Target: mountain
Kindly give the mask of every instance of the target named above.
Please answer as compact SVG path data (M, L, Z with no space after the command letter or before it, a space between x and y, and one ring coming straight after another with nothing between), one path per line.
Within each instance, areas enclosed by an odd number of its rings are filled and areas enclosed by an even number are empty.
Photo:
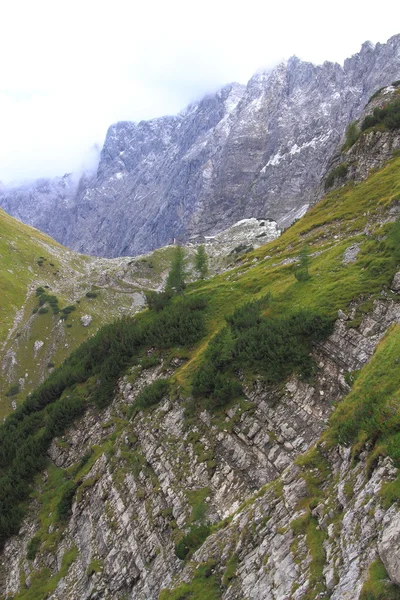
M172 245L135 258L102 259L79 254L62 246L43 233L12 218L0 209L0 296L2 300L0 308L0 417L4 417L30 392L36 388L74 349L91 336L103 325L123 316L130 316L145 306L145 291L158 290L163 286L174 250ZM275 223L253 219L243 221L205 242L210 274L218 273L246 257L247 252L280 235ZM196 245L185 246L187 279L197 278L193 262L196 251Z
M177 116L164 117L138 123L122 122L112 125L107 134L96 175L83 177L78 186L68 178L13 190L4 189L0 195L0 205L8 212L48 233L64 245L83 253L112 257L146 252L166 244L173 238L185 240L201 235L212 235L246 217L273 218L284 228L302 215L316 194L322 175L349 122L359 117L370 96L379 88L400 78L400 35L395 35L385 44L364 43L360 52L345 61L343 66L327 62L318 66L293 58L271 70L252 77L246 86L232 84L194 104Z
M166 305L108 325L80 346L10 415L0 430L0 595L16 600L57 599L218 600L346 600L397 600L400 592L400 457L399 453L400 345L400 157L394 156L357 183L334 177L329 193L278 238L241 255L218 275L189 283L184 296L162 297ZM400 122L393 130L382 120L364 129L351 147L361 163L366 164L371 138L382 132L393 152ZM245 230L265 227L253 222L237 225Z
M2 301L0 309L0 415L5 416L27 393L31 391L83 341L94 334L102 325L124 315L132 314L145 304L143 289L158 289L163 283L163 275L169 264L172 249L167 248L154 253L150 260L143 257L136 259L125 258L108 260L80 255L63 247L43 233L17 221L0 209L0 294Z

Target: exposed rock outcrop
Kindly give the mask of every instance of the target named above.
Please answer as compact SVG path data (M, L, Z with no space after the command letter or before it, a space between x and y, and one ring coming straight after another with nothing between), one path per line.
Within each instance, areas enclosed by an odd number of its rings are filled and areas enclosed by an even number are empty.
M365 118L373 113L375 108L381 108L389 103L400 99L400 83L394 82L397 84L387 86L378 91L367 104L356 123L360 133L360 137L351 147L346 149L344 136L337 149L333 154L328 164L326 174L322 179L314 197L313 202L317 201L323 197L326 192L343 185L351 181L357 183L365 180L374 169L379 169L400 150L400 129L371 128L361 132L361 126Z
M157 599L161 589L190 580L198 563L211 562L221 577L234 559L236 567L226 581L222 599L303 599L318 582L322 599L328 592L333 600L357 600L371 562L380 556L393 580L397 581L397 559L388 550L398 545L398 508L382 509L378 493L384 481L391 481L397 473L389 458L381 458L372 469L365 452L355 465L347 448L321 449L328 483L306 524L312 529L302 530L308 484L301 474L308 459L313 478L321 467L305 457L297 466L293 461L316 442L325 427L333 406L349 388L344 374L366 364L389 325L400 322L400 305L382 298L357 330L347 327L347 316L342 312L329 339L315 350L319 369L313 386L291 377L283 389L267 386L260 381L245 390L247 400L231 408L218 423L206 410L196 424L187 422L180 400L165 398L155 410L126 419L127 410L143 387L160 376L170 376L179 359L137 372L120 381L119 391L111 407L101 414L90 412L61 439L54 442L49 453L54 464L65 470L84 468L86 458L88 466L80 478L67 527L51 523L45 531L34 503L19 536L7 542L0 567L1 594L14 595L21 587L21 572L27 586L38 570L48 568L54 579L53 599L134 598L144 600ZM200 516L211 523L220 524L187 564L180 562L173 549L180 533ZM314 582L311 573L316 560L309 547L308 536L316 532L318 536L320 580ZM26 559L27 544L37 531L49 538L40 546L33 562ZM58 574L66 556L72 556L65 575ZM38 493L46 494L46 474L38 485Z

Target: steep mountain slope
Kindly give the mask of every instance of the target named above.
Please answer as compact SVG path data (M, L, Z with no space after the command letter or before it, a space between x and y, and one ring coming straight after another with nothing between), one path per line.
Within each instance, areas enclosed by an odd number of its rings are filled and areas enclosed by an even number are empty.
M136 260L125 258L111 260L99 259L80 255L63 247L46 235L13 219L0 209L0 294L2 301L0 308L0 416L7 414L13 405L33 389L83 341L92 335L102 325L126 314L132 314L144 305L143 289L157 289L163 282L163 273L169 266L171 249L164 249L154 254L149 262L143 257ZM56 305L46 302L41 303L39 289L58 300ZM68 306L74 309L69 313L63 311Z
M400 314L399 228L400 158L395 158L360 184L334 190L276 240L240 258L236 268L188 287L185 298L175 298L160 312L149 311L106 329L77 352L0 430L1 541L5 542L0 565L0 593L14 600L95 598L182 599L344 599L399 598L398 561L400 556L398 459ZM22 471L26 482L34 478L34 490L27 504L28 488L17 485ZM23 458L34 447L38 451L37 463ZM307 257L308 267L297 268L300 254ZM19 536L11 535L22 522Z
M170 266L174 246L164 247L150 254L134 258L102 259L81 255L63 247L44 234L15 220L0 209L0 294L2 301L0 308L0 418L8 413L81 343L96 332L101 326L125 315L131 315L145 306L144 291L160 289ZM252 219L238 223L205 243L210 274L219 272L231 267L249 250L279 236L276 223ZM197 278L193 263L197 247L192 244L185 248L187 277Z
M4 191L0 196L0 205L9 212L49 233L65 245L85 253L106 256L132 255L159 247L175 237L188 238L201 234L213 234L246 217L273 218L285 227L303 213L319 184L328 162L348 123L359 116L370 96L379 87L389 84L400 77L400 36L396 35L385 44L364 43L359 53L346 60L343 66L327 62L319 67L293 58L270 71L256 75L244 86L233 84L191 106L178 116L161 118L139 123L122 122L111 126L107 134L96 177L81 180L77 193L71 188L54 198L50 189L47 199L35 189Z
M342 186L351 181L356 182L364 181L374 169L380 168L388 159L400 152L400 79L389 85L377 90L373 95L358 119L351 123L342 144L338 148L329 161L326 174L321 181L315 195L315 201L323 197L326 191L338 186ZM387 127L383 122L373 123L375 111L388 110L389 106L394 113Z

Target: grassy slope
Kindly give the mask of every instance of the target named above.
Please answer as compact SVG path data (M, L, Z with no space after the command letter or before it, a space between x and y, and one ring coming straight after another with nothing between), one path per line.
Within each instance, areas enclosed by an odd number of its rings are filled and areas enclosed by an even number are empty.
M43 233L16 220L0 209L0 352L3 361L7 353L15 356L16 366L10 370L10 361L4 362L3 369L0 361L0 419L11 410L11 399L5 397L6 391L22 377L25 381L25 390L13 398L18 402L48 374L48 363L60 364L70 352L91 335L101 326L124 314L130 314L136 310L133 304L136 293L147 287L156 287L162 283L162 276L170 261L171 248L162 249L153 253L151 260L147 257L114 259L110 260L84 256L68 250ZM60 322L59 315L52 315L51 309L46 315L32 314L32 310L38 303L35 293L37 286L48 286L48 292L57 296L61 308L74 303L76 311L70 314L66 322ZM82 327L80 317L88 313L94 319L89 327ZM45 343L35 358L33 349L36 339ZM94 290L99 295L93 299L87 298L85 293Z
M284 314L300 308L311 308L334 317L339 309L346 310L352 301L362 299L366 301L363 308L367 310L373 298L379 294L383 287L390 284L393 274L381 252L380 242L386 231L388 221L393 221L395 217L391 213L400 201L400 159L396 158L378 172L371 175L368 180L356 186L350 185L330 193L278 239L246 255L241 265L235 269L206 281L196 283L190 288L197 293L203 293L209 298L208 321L210 336L222 326L224 316L242 303L271 292L273 299L271 314ZM311 252L310 269L311 280L298 283L293 274L293 262L297 259L305 243ZM184 385L188 383L207 344L202 341L191 359L177 374L179 382ZM361 246L356 262L345 264L342 259L346 249L356 243Z

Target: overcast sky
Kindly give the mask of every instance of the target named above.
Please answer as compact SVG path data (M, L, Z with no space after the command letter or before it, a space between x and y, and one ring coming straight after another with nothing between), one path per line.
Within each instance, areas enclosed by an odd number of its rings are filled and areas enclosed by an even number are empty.
M202 0L198 2L175 0L109 0L1 0L0 5L0 181L6 182L59 174L80 169L93 160L93 144L102 145L108 126L117 120L139 120L178 112L190 102L232 81L246 82L256 71L270 67L294 54L317 64L327 60L340 62L358 51L364 41L383 42L400 31L400 2L385 1L384 15L379 11L379 4L356 0L337 0L333 2L246 0L236 3L231 0Z

